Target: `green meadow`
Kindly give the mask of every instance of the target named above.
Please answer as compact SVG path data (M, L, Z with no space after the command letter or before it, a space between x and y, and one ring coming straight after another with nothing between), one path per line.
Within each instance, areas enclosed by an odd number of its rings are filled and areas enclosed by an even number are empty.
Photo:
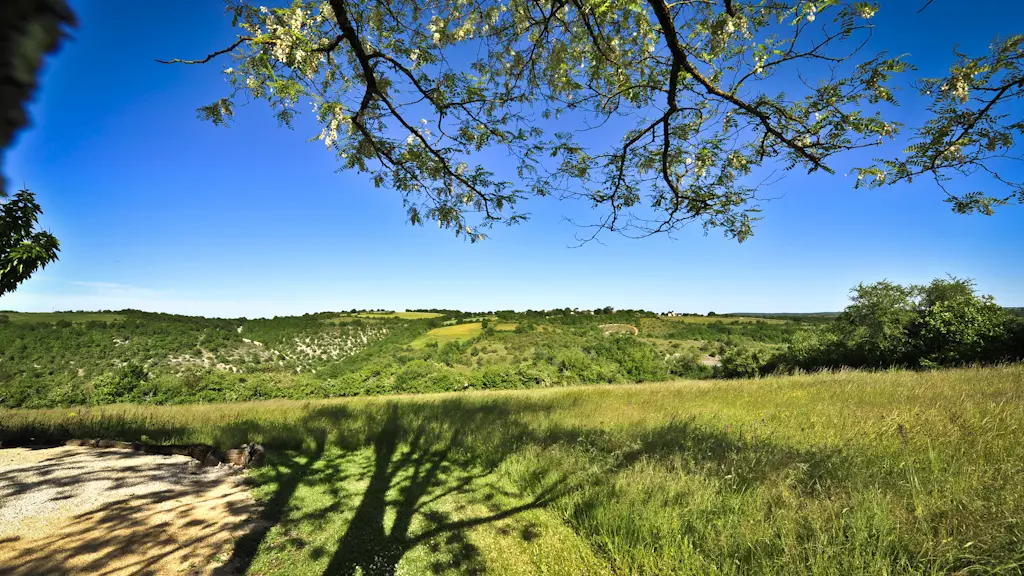
M710 316L689 315L691 316L671 316L665 317L666 320L684 322L703 324L709 324L719 322L724 324L747 323L754 323L761 322L769 324L784 324L785 320L770 318L735 316L709 315Z
M86 408L0 411L0 438L7 444L70 437L100 437L157 442L203 442L225 447L258 440L269 449L267 464L249 473L257 497L267 505L260 522L235 544L231 564L251 574L733 574L1021 574L1024 559L1024 366L932 371L835 372L729 381L702 381L347 399L166 406L115 405Z
M350 316L362 318L396 318L410 320L429 319L442 317L443 315L439 313L425 312L414 312L405 311L401 312L376 313L372 312L357 313Z

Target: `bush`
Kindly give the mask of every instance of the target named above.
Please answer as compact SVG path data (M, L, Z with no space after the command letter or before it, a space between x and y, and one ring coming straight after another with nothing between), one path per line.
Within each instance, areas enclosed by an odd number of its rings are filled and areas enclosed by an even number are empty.
M664 360L660 358L653 346L631 335L621 335L607 337L603 342L594 348L596 355L617 364L627 379L637 382L663 380L668 377L668 371Z
M84 405L90 404L91 396L89 392L80 381L73 380L69 380L64 382L59 382L51 386L47 392L45 399L45 405L55 407L66 407Z
M415 360L405 365L395 376L393 390L398 393L417 393L455 391L463 388L466 384L466 379L463 375L448 367L423 360Z
M667 362L668 370L670 375L682 378L705 378L713 375L713 368L701 363L701 355L699 351L695 349L691 349L687 351L673 355Z
M103 404L122 402L130 402L138 399L137 390L141 384L149 381L149 375L142 366L134 362L130 362L120 366L114 373L106 373L93 380L93 392L92 399L94 403Z
M555 379L551 373L539 368L528 368L505 365L488 366L477 376L470 381L470 385L475 388L496 390L501 389L518 389L543 387L552 385Z
M617 364L606 361L601 361L588 356L579 350L568 350L558 356L555 364L562 382L568 384L614 383L623 379Z
M449 366L453 366L458 363L459 363L462 358L463 349L461 344L457 341L452 341L444 344L438 351L436 356L439 361Z
M763 354L756 349L751 347L737 347L727 350L721 357L721 363L720 370L722 376L731 378L754 377L760 373L764 361L762 358Z
M840 366L886 368L895 366L914 367L950 366L977 363L989 363L1020 359L1024 350L1014 346L1016 332L1010 315L989 296L978 296L970 279L936 279L924 286L903 286L884 281L855 288L851 304L825 330L816 343L795 342L780 360L785 367L809 369Z

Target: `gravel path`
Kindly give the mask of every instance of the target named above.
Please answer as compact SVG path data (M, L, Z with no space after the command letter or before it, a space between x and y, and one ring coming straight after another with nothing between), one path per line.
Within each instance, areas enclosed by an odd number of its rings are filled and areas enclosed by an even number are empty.
M80 447L61 447L45 449L0 449L0 574L80 573L99 574L206 573L231 554L231 541L245 531L247 521L253 512L253 503L238 474L231 467L197 468L189 457L148 455L123 450Z

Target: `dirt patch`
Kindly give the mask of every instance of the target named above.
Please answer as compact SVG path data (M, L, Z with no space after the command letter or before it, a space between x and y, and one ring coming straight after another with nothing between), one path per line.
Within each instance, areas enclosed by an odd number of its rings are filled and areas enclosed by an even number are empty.
M709 355L705 355L701 357L700 362L702 365L709 366L721 366L721 361L719 358L710 356Z
M639 334L638 328L632 325L624 324L605 324L600 326L606 336L615 333L631 333L635 335Z
M236 468L225 466L202 468L190 457L152 455L122 450L65 446L45 449L16 448L0 450L0 574L207 574L230 556L232 542L246 531L255 506Z

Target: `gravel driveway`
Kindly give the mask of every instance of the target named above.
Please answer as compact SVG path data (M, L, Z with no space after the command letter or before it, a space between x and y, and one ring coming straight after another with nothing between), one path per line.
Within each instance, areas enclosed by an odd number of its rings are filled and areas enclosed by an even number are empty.
M207 574L231 555L232 542L249 528L255 507L239 473L229 466L196 469L190 457L141 454L125 450L65 446L45 449L12 448L0 450L0 574Z

